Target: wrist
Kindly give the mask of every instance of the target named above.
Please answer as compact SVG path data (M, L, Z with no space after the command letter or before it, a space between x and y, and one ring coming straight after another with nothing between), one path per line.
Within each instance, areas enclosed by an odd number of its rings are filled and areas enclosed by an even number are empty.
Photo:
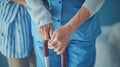
M69 32L71 34L77 29L74 27L72 27L74 26L70 24L66 24L65 27Z

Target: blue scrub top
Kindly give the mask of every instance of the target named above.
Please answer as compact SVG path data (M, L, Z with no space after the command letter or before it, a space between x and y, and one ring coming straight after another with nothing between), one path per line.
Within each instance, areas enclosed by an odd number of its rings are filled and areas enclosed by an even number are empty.
M65 25L68 21L69 23L69 21L78 11L81 7L85 0L69 0L71 1L67 0L45 0L45 2L49 4L49 5L52 9L51 8L50 12L52 16L53 28L54 30L58 28L63 25ZM77 30L71 35L70 40L74 39L85 41L95 40L96 38L101 32L99 20L97 15L96 14L90 18L77 28ZM33 23L33 28L34 32L33 33L33 38L34 36L36 40L37 38L37 40L43 42L40 40L42 39L38 37L39 35L37 31L36 30L37 28L35 27L38 27L34 24Z

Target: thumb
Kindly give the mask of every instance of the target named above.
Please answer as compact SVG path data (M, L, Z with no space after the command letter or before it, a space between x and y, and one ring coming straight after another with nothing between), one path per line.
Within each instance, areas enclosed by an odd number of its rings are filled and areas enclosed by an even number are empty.
M49 33L50 39L53 33L53 29L51 24Z

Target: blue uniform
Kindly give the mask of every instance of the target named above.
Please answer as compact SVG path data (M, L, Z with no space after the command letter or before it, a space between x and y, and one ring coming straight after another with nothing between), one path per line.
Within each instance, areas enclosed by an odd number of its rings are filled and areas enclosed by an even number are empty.
M31 19L25 7L17 3L15 3L9 0L0 0L0 43L1 41L0 46L0 52L5 56L9 58L9 57L12 58L23 58L28 56L32 47L33 43L32 41L31 30Z
M90 18L77 28L75 32L70 36L69 43L66 50L67 51L67 55L68 67L94 67L96 54L95 43L97 37L101 32L99 21L99 20L96 14ZM85 0L69 0L71 1L67 0L50 0L45 2L48 2L52 9L51 8L50 12L52 16L53 29L55 30L61 26L65 25L72 17L76 14L83 4ZM32 23L32 34L34 38L35 50L37 63L37 67L45 67L43 52L43 47L42 43L43 41L39 34L37 30L38 28L36 23ZM56 54L53 50L49 50L50 54L49 59L50 57L50 67L61 67L60 55L56 55Z

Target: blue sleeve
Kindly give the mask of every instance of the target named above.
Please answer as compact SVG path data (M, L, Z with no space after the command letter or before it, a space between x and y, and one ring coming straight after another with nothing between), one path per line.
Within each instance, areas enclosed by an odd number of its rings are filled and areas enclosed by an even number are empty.
M39 27L44 26L42 25L48 24L52 22L50 13L49 12L43 4L42 0L26 0L27 5L27 9L32 19L38 26Z

